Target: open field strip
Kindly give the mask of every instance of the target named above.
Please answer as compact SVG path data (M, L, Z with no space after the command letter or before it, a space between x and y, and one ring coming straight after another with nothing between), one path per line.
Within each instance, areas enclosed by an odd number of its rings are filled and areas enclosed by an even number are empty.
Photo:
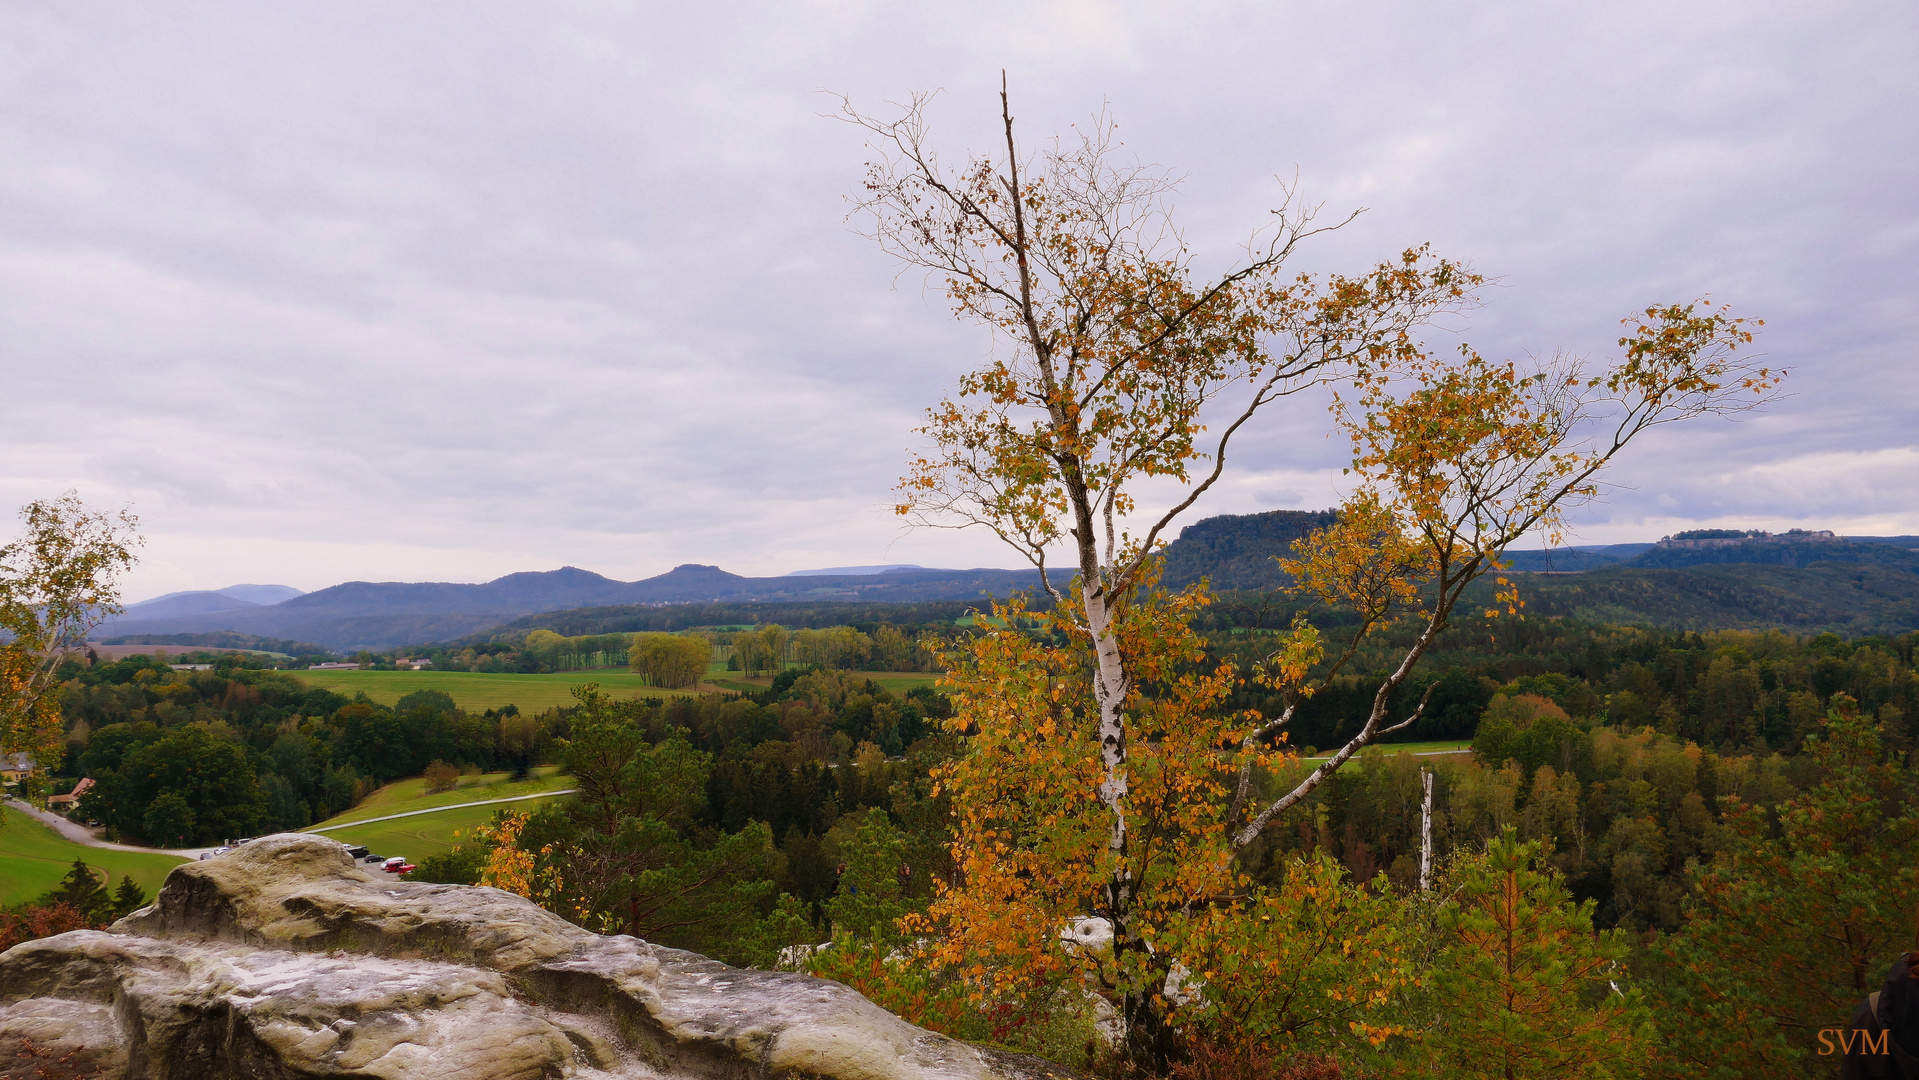
M615 698L688 696L692 691L659 689L645 685L644 678L621 667L541 674L486 673L446 671L303 670L292 672L307 685L350 696L361 691L376 703L391 706L405 695L420 690L435 690L447 693L459 707L472 711L516 705L523 713L576 704L570 688L592 682Z
M571 788L574 778L560 774L556 766L541 766L528 781L511 782L508 772L461 778L461 786L451 791L425 795L425 777L407 778L381 787L352 809L304 829L353 845L365 846L382 855L403 855L413 860L451 849L460 843L453 834L469 835L476 826L492 821L499 811L532 813L550 801L537 796ZM565 799L567 795L553 794L552 799Z
M0 808L5 823L0 829L0 906L12 905L37 898L52 889L67 872L76 857L84 860L88 865L107 872L107 887L116 886L123 875L130 874L151 899L169 870L187 860L174 856L88 847L68 839L25 814L10 808Z
M558 775L557 766L542 766L534 769L532 778L516 782L511 781L509 773L501 772L461 778L461 785L453 790L429 795L425 793L425 777L415 777L383 786L353 808L317 824L309 829L426 809L478 801L513 798L572 786L572 777Z
M1363 748L1339 768L1343 770L1357 767L1364 756L1370 753L1377 753L1383 756L1410 755L1436 758L1461 754L1471 754L1471 744L1469 740L1451 740L1428 742L1381 744L1373 744ZM1327 761L1333 754L1328 751L1299 759L1297 766L1303 769Z
M301 831L319 833L352 828L357 825L371 825L393 820L480 807L499 807L531 800L556 797L575 793L578 788L561 788L552 791L448 805L402 812L384 816L361 819L333 825L315 825Z
M1372 743L1367 749L1375 748L1384 754L1435 754L1469 752L1471 748L1471 740L1444 740L1439 741L1404 743ZM1307 760L1324 760L1332 756L1332 750L1325 750L1304 759Z
M451 850L479 826L491 822L501 811L530 813L567 796L556 796L552 799L531 799L523 801L444 809L429 813L376 822L355 821L320 834L350 845L364 846L383 856L403 856L415 862L425 857ZM324 822L308 831L329 824Z

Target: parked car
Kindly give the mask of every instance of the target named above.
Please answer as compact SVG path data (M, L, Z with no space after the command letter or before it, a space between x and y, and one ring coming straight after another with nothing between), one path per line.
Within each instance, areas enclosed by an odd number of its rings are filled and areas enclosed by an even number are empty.
M407 862L404 857L396 857L387 858L382 865L385 872L399 874L409 872L416 867Z
M352 858L357 860L367 858L370 854L369 849L363 846L349 846L346 850L347 854Z
M374 854L367 854L362 859L363 862L370 864L382 864L386 861L385 857Z

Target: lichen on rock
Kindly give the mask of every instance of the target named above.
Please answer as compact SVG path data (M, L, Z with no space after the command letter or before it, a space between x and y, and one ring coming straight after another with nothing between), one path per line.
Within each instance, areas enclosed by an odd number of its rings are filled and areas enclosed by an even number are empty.
M0 954L0 1070L64 1069L78 1075L187 1080L358 1076L458 1080L695 1076L715 1079L804 1076L838 1080L983 1080L1067 1074L1050 1063L968 1045L910 1025L840 984L801 975L744 970L633 938L591 934L512 894L489 888L404 882L359 868L337 841L305 834L280 834L173 870L154 903L102 931L78 931L24 943Z

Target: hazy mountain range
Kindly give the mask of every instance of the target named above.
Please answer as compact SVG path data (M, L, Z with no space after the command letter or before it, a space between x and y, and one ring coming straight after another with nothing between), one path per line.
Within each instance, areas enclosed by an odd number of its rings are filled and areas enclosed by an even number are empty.
M240 584L217 590L184 591L165 594L128 606L125 618L145 620L186 617L275 605L305 594L299 589L283 585Z
M350 582L265 605L238 600L225 591L175 594L130 606L124 615L101 625L93 635L97 641L129 636L189 634L222 631L319 643L335 649L374 648L459 637L532 613L596 606L717 602L861 601L903 603L930 600L977 599L1035 585L1038 576L1031 571L894 568L875 572L865 567L781 577L747 578L710 566L687 563L664 574L634 582L622 582L579 568L516 573L483 584Z
M451 640L543 613L634 605L813 602L887 604L978 600L1038 585L1034 570L924 568L905 564L826 568L757 579L731 574L715 566L686 564L654 577L627 583L577 568L511 574L484 584L350 582L309 593L278 585L238 585L219 590L174 593L141 602L94 632L95 640L220 632L316 643L338 650ZM1584 614L1619 621L1650 621L1692 629L1742 625L1835 626L1863 633L1919 626L1919 537L1855 537L1843 542L1808 543L1779 537L1692 548L1641 543L1508 552L1516 571L1546 574L1534 586L1542 613ZM1217 590L1262 591L1286 584L1274 556L1286 554L1291 543L1332 520L1331 511L1285 511L1212 517L1186 527L1166 551L1165 584L1179 586L1206 576ZM1632 601L1653 586L1658 577L1659 603Z

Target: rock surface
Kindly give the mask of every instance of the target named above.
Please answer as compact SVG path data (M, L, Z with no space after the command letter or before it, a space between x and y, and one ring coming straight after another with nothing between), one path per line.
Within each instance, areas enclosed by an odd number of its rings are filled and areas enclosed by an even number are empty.
M354 1076L446 1080L541 1080L564 1077L820 1077L842 1080L1014 1080L1066 1073L1042 1061L970 1046L908 1024L843 985L802 975L743 970L626 936L596 936L500 889L403 882L359 868L335 840L284 833L172 871L154 904L101 931L79 931L24 943L0 955L0 1076L68 1075L193 1080Z

